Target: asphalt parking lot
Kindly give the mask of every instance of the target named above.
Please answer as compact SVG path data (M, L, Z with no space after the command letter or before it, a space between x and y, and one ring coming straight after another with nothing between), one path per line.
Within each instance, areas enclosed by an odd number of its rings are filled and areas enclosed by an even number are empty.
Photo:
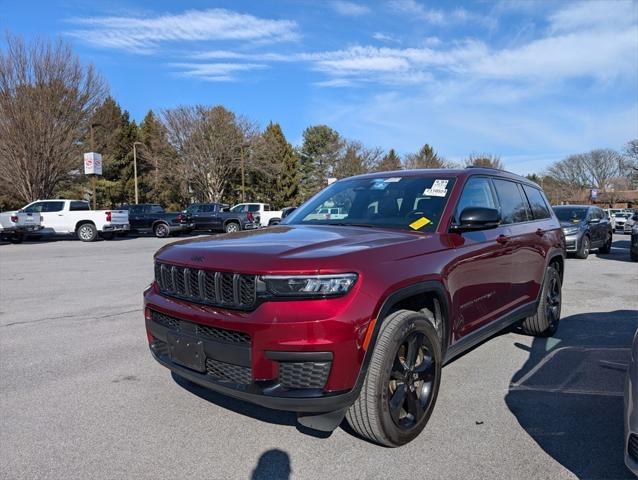
M344 424L330 436L316 437L297 430L293 414L272 411L232 400L180 382L152 359L148 351L141 306L141 293L153 275L152 254L164 243L175 241L144 237L85 243L69 240L0 245L0 477L10 479L162 478L253 479L280 478L461 478L465 479L582 478L633 478L623 464L623 363L627 363L633 332L638 326L638 264L629 262L629 236L616 235L611 254L567 261L561 326L554 338L536 339L509 332L499 335L445 367L437 405L426 431L412 443L397 449L382 448L357 438Z

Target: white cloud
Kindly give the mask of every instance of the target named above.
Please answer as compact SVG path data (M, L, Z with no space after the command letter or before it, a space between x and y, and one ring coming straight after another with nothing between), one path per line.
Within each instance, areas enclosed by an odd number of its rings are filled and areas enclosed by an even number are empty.
M387 42L400 43L400 40L392 35L386 34L382 32L375 32L372 36L374 39L383 42Z
M207 10L191 10L178 14L169 14L147 17L119 16L71 18L68 22L78 27L65 33L89 44L100 47L127 50L139 53L150 53L158 49L161 44L171 42L222 41L261 42L288 41L298 39L297 25L295 21L265 19L224 9L211 9Z
M235 79L233 75L234 73L266 68L266 65L242 63L173 63L168 65L178 70L177 74L182 77L186 77L209 81L230 81Z
M472 22L479 23L490 27L494 26L495 19L486 16L480 15L470 12L463 8L457 8L448 11L444 10L428 8L422 4L414 0L393 0L388 3L391 10L395 12L405 14L414 20L423 20L434 25L443 25Z
M338 14L346 16L360 16L368 14L371 12L370 8L366 6L361 4L348 1L334 1L330 3L332 7Z
M555 32L568 32L576 30L594 28L616 29L634 25L638 19L638 3L631 0L617 0L613 2L605 1L591 0L570 4L553 13L549 17L550 29Z

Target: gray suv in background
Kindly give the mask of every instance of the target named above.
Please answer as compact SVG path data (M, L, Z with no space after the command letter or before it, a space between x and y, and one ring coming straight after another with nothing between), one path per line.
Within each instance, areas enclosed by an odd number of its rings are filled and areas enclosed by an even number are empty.
M555 213L560 222L566 241L566 249L568 253L574 253L577 258L586 259L592 249L598 249L598 253L609 253L611 249L613 231L609 220L606 214L601 208L589 205L564 205L552 207Z

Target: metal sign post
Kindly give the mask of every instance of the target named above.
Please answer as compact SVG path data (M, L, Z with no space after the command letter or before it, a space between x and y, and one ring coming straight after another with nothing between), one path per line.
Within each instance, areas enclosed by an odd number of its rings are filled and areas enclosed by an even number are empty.
M96 210L96 184L97 176L102 174L102 156L98 153L92 152L88 152L84 154L84 166L85 174L92 175L92 185L93 195L92 199L93 209Z

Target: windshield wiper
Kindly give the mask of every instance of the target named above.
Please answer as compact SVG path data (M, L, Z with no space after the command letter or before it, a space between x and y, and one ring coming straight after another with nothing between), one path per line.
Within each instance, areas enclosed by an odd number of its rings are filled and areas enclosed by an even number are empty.
M322 223L322 225L337 226L353 226L357 227L374 228L382 228L380 226L369 224L349 223L343 222L332 222L328 223Z

